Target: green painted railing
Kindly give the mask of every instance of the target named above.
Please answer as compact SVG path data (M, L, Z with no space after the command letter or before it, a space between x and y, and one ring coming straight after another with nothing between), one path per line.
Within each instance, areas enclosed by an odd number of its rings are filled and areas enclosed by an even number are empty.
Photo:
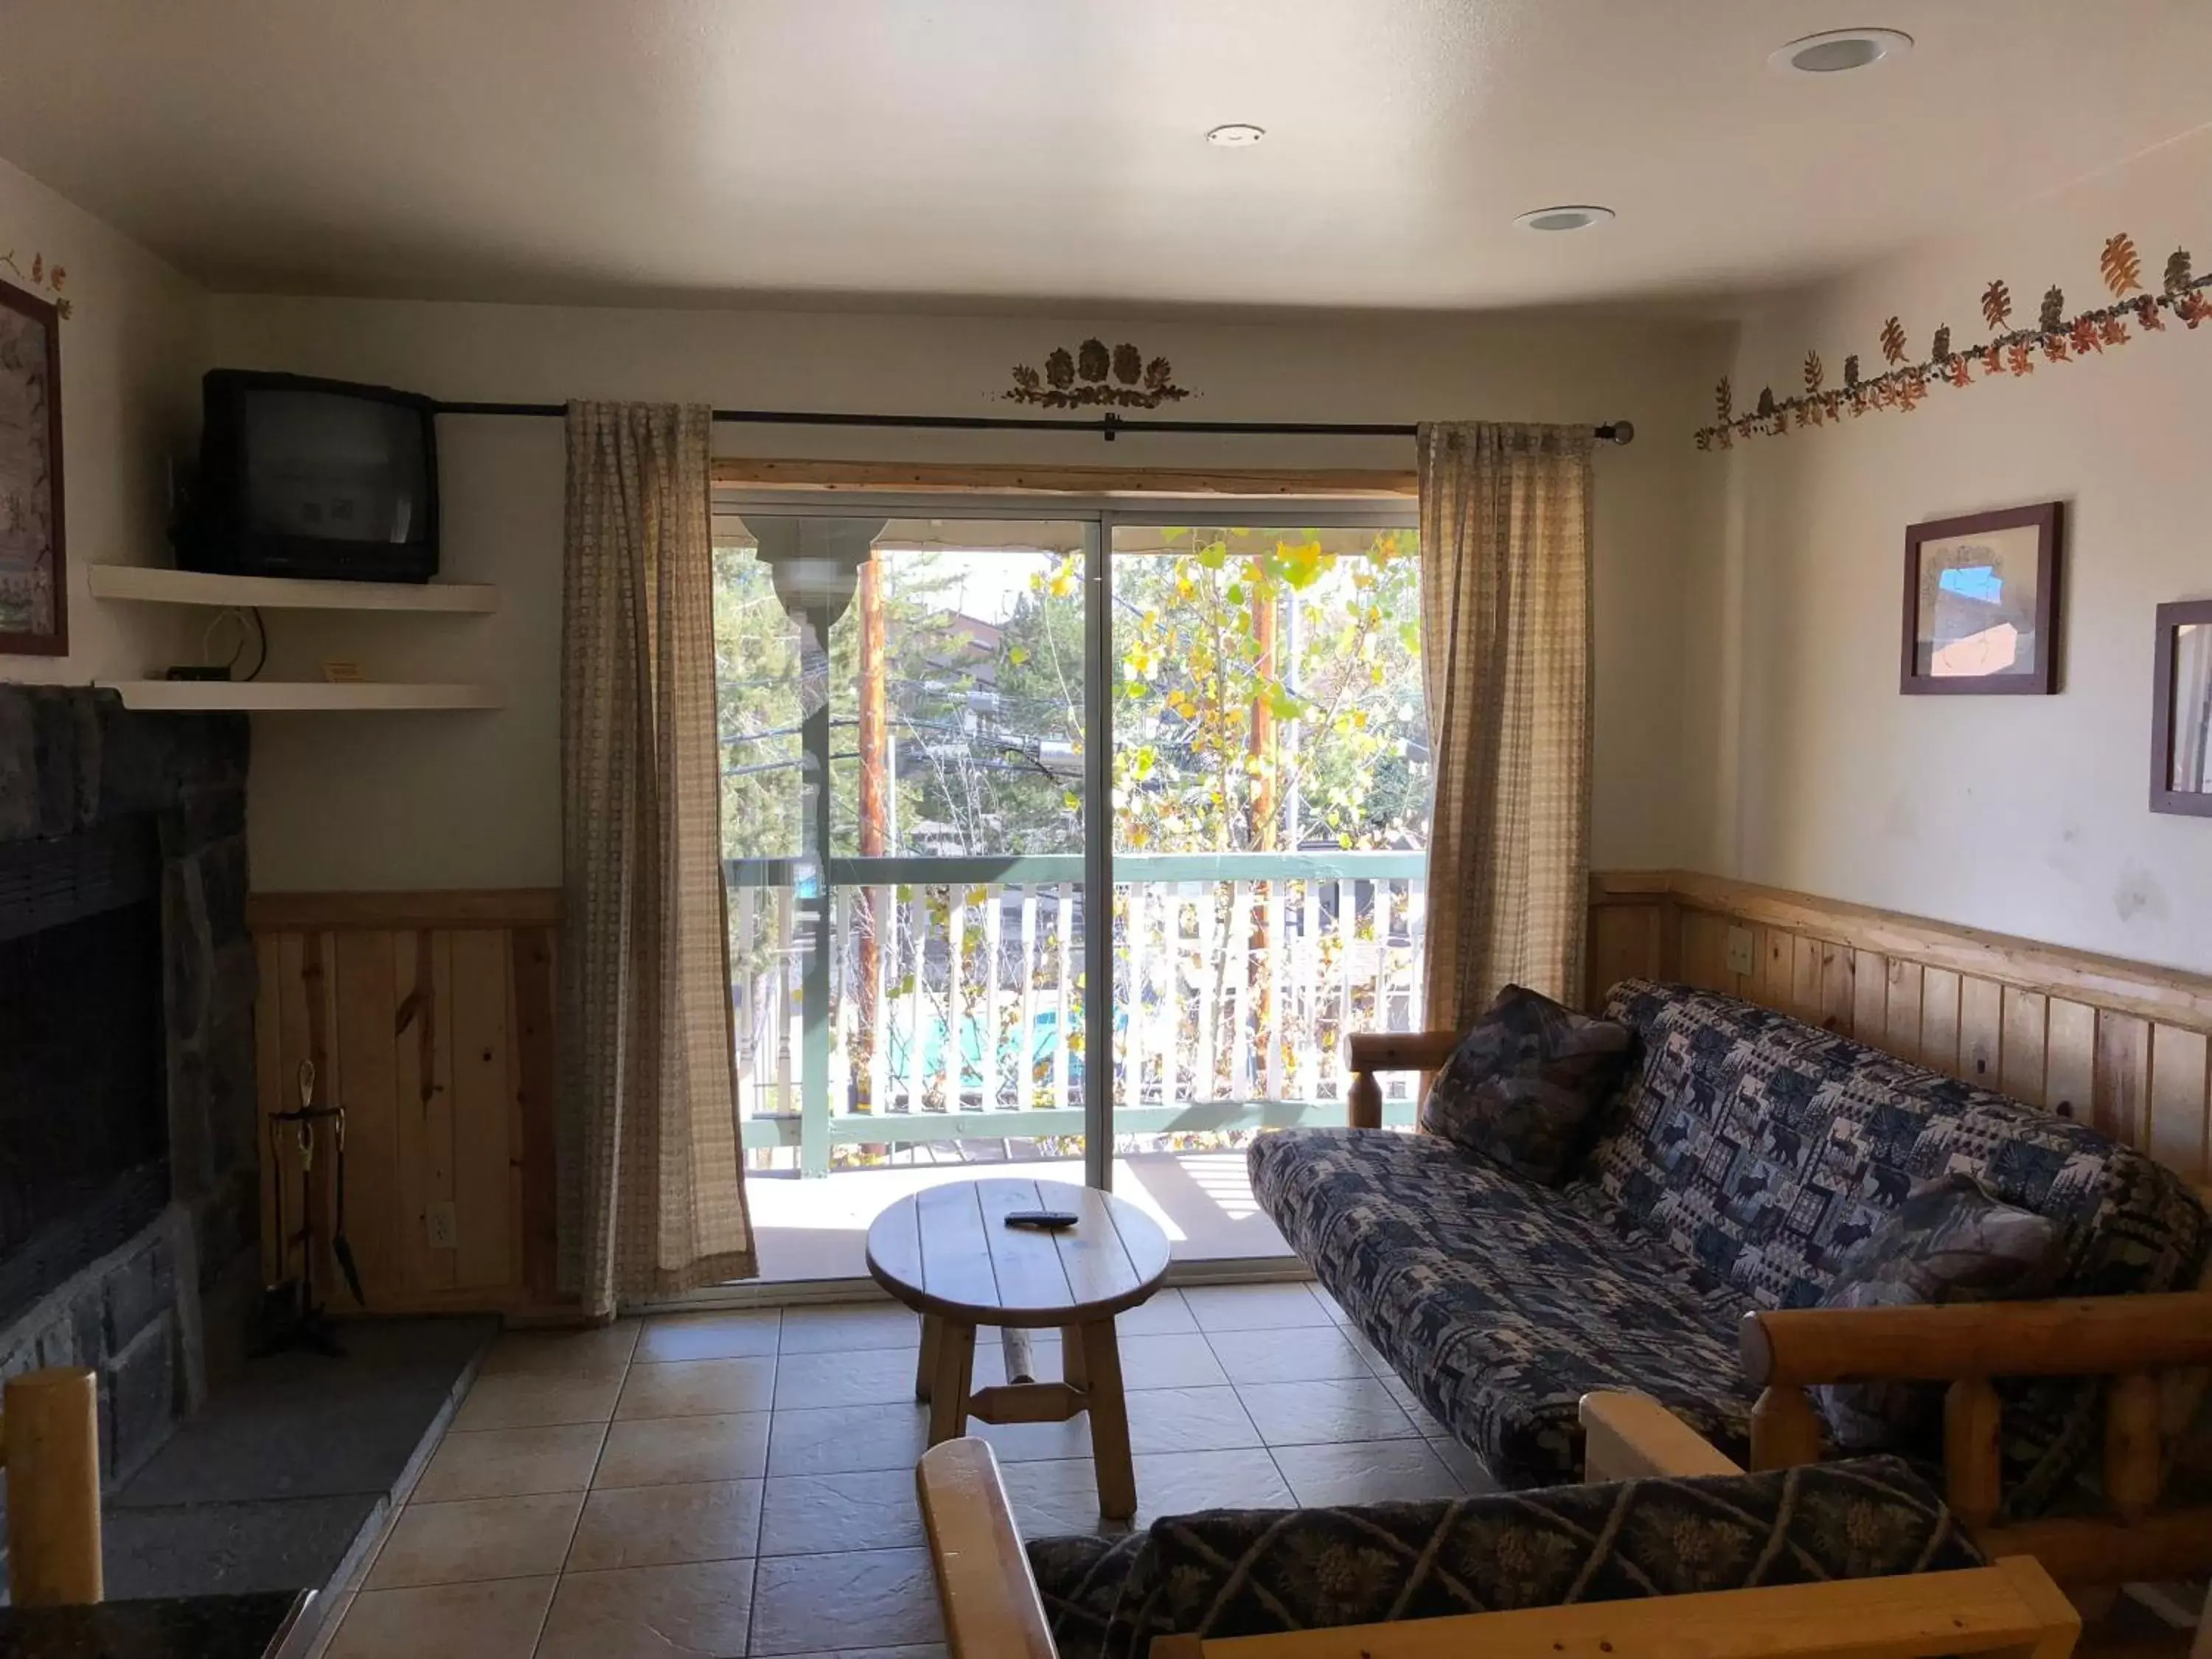
M1092 1044L1083 1005L1082 857L830 858L826 905L812 860L728 860L743 1145L753 1152L795 1151L801 1172L827 1174L838 1144L884 1146L955 1139L1052 1139L1084 1134L1083 1080ZM1342 1036L1351 1030L1409 1029L1419 1018L1425 860L1421 853L1321 852L1116 856L1112 895L1115 981L1110 1019L1094 1023L1111 1073L1115 1134L1164 1136L1343 1121ZM1410 1121L1411 1097L1385 1102L1388 1121Z

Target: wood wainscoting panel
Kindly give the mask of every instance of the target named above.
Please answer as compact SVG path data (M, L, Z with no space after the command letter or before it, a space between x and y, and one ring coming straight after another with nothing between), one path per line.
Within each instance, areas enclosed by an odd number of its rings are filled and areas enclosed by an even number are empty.
M1690 872L1637 872L1593 875L1590 903L1590 1002L1595 1006L1609 983L1629 975L1674 980L1754 1000L1962 1079L2084 1122L2148 1152L2200 1185L2212 1177L2212 977ZM1750 973L1735 974L1728 964L1731 933L1751 939Z
M1960 975L1947 969L1923 967L1919 1064L1952 1076L1962 1076L1960 1029L1962 999Z
M2001 1089L2003 1042L2003 985L1993 980L1970 975L1960 976L1960 1046L1957 1075L1972 1084L1994 1090Z
M301 1063L313 1064L316 1102L346 1109L348 1232L372 1314L546 1308L555 1304L552 1138L556 892L261 895L248 906L262 975L255 1031L263 1117L264 1274L272 1283L300 1269L296 1243L280 1244L275 1223L280 1183L286 1233L295 1240L301 1225L301 1157L295 1133L267 1136L266 1115L298 1105ZM336 1173L326 1139L318 1142L307 1189L319 1246L312 1268L319 1294L340 1315L357 1311L330 1254Z
M2212 1178L2207 1158L2207 1097L2208 1042L2206 1034L2158 1024L2151 1035L2150 1124L2147 1139L2148 1149L2163 1161L2198 1182Z
M2134 1145L2142 1145L2147 1127L2149 1090L2151 1023L2142 1018L2100 1011L2098 1020L2093 1125L2101 1132Z
M2098 1012L2094 1006L2068 999L2052 996L2048 1001L2046 1018L2046 1058L2043 1103L2057 1114L2087 1122L2094 1121L2095 1057Z
M2038 1106L2045 1104L2047 996L2011 986L2001 989L2001 1092Z
M1854 1028L1863 1040L1874 1041L1879 1030L1879 1045L1906 1059L1920 1063L1923 1049L1923 969L1919 963L1890 958L1886 963L1887 985L1885 1017L1881 1026L1863 1025Z
M454 1201L453 1029L449 999L439 990L452 984L451 933L426 928L393 935L395 967L396 1109L398 1122L398 1213L428 1218L433 1207ZM454 1251L431 1248L425 1226L402 1228L399 1246L406 1281L433 1292L452 1290L456 1283Z

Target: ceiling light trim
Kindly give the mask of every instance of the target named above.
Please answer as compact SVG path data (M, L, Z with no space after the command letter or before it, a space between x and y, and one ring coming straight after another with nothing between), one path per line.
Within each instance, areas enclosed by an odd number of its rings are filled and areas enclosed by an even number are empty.
M1205 136L1208 143L1217 147L1231 149L1249 148L1259 144L1267 136L1265 129L1255 124L1233 121L1218 125L1208 131Z
M1771 53L1767 62L1775 72L1795 78L1823 79L1872 67L1902 58L1914 47L1913 37L1899 30L1880 27L1851 27L1821 32L1791 40Z
M1562 234L1593 228L1617 217L1613 209L1593 204L1565 204L1540 208L1518 216L1513 222L1522 229L1546 234Z

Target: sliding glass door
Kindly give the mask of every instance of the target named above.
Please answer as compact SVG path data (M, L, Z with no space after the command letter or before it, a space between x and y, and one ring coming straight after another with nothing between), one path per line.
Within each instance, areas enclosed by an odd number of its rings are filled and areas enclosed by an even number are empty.
M1401 516L1305 510L1322 527L1243 526L1000 501L798 501L732 499L717 504L717 604L726 863L741 1127L769 1277L842 1277L875 1209L916 1187L1018 1163L1054 1178L1145 1188L1186 1254L1249 1254L1239 1148L1264 1127L1342 1118L1341 1036L1417 1019L1428 769L1419 676L1414 532Z
M1082 904L1085 834L1082 769L1086 670L1082 580L1093 556L1091 525L993 519L969 522L744 513L719 549L718 627L725 826L739 1071L749 1149L809 1175L886 1164L896 1151L930 1162L943 1146L976 1138L1017 1139L1044 1157L1079 1156L1083 1133Z
M1215 522L1111 526L1113 586L1110 704L1115 725L1111 886L1116 933L1112 996L1116 1043L1112 1127L1118 1146L1143 1153L1237 1153L1255 1132L1293 1124L1343 1121L1343 1037L1355 1030L1412 1029L1419 1013L1430 769L1419 664L1417 537L1411 526L1390 522L1281 526Z

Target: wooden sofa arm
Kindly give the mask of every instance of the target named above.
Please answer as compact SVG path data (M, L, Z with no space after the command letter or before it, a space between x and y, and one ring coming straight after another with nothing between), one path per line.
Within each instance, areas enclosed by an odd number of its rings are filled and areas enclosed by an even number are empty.
M2080 1615L2033 1560L2021 1557L1978 1569L1516 1609L1426 1620L1210 1640L1184 1635L1155 1638L1149 1659L1444 1659L1480 1653L1486 1659L1918 1659L1919 1656L1988 1654L2010 1659L2069 1659L2081 1632Z
M2025 1302L1749 1312L1742 1319L1739 1334L1746 1376L1755 1386L1792 1386L1873 1378L1943 1381L1991 1376L2117 1375L2212 1364L2212 1292L2191 1291Z
M1584 1480L1600 1482L1654 1476L1674 1477L1740 1474L1744 1471L1672 1412L1648 1396L1619 1392L1595 1392L1583 1396L1577 1411L1585 1437Z
M1383 1097L1376 1073L1401 1071L1434 1072L1443 1066L1462 1040L1458 1034L1443 1031L1406 1033L1360 1033L1346 1038L1346 1066L1352 1075L1347 1097L1349 1127L1381 1128Z
M917 1466L916 1480L951 1659L1055 1659L1048 1620L989 1444L978 1437L946 1440L926 1452Z
M1765 1470L1817 1461L1823 1452L1822 1423L1805 1389L1816 1384L1882 1379L1947 1383L1942 1442L1947 1501L1990 1554L2033 1553L2060 1583L2070 1585L2188 1578L2212 1570L2212 1509L2155 1510L2165 1483L2159 1372L2212 1364L2212 1292L2193 1291L2040 1301L1860 1309L1756 1311L1745 1315L1739 1332L1747 1379L1761 1389L1751 1418L1752 1468ZM2048 1519L1996 1527L2002 1500L2002 1405L1995 1379L2036 1376L2109 1376L2100 1478L2112 1516Z

